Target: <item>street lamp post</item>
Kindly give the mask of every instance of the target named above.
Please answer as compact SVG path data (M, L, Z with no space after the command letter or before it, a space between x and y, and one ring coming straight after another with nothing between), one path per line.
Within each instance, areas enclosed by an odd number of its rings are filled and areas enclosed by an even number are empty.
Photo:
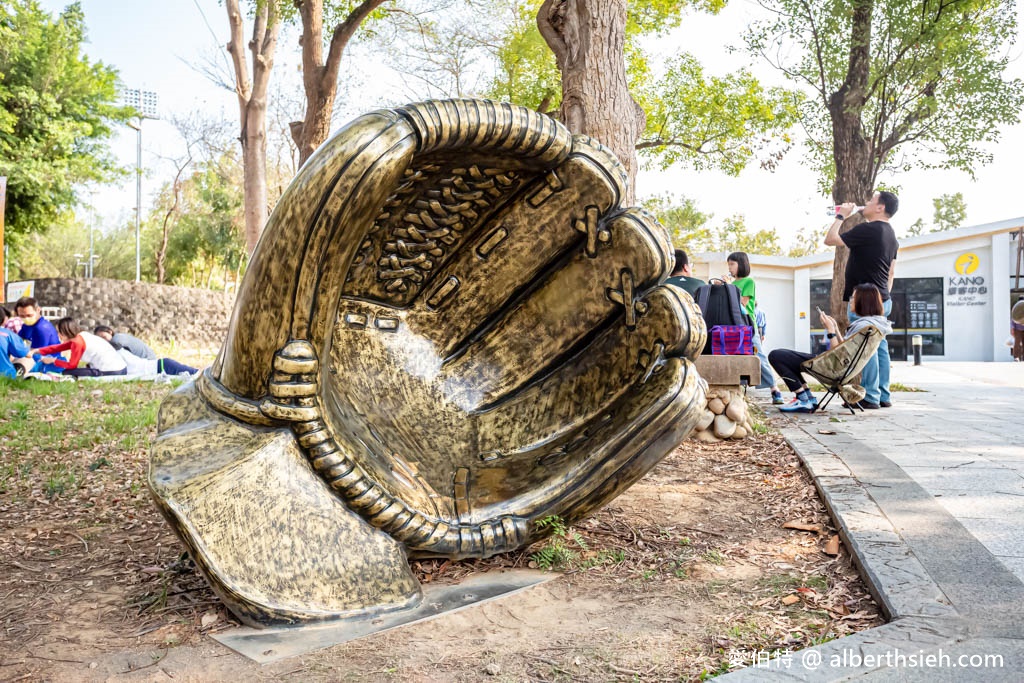
M156 93L137 89L127 89L124 93L124 100L126 105L131 106L138 112L138 125L129 122L126 124L137 132L136 201L136 215L135 219L136 237L136 271L135 282L141 281L141 214L142 142L142 125L143 119L158 119L157 110L158 97Z

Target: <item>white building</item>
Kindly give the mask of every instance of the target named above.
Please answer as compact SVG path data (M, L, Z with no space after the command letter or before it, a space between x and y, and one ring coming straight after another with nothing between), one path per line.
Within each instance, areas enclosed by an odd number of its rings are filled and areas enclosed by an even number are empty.
M923 356L930 361L1012 361L1006 342L1009 333L1011 305L1024 296L1024 253L1021 249L1021 235L1024 230L1024 217L900 240L892 295L894 332L887 338L894 361L911 355L911 335L923 335ZM823 333L814 310L818 306L827 311L834 251L798 258L750 255L751 273L756 282L758 306L767 315L766 349L789 348L810 352L813 344L821 344ZM696 278L721 277L728 272L725 253L690 254ZM827 228L819 228L823 239Z

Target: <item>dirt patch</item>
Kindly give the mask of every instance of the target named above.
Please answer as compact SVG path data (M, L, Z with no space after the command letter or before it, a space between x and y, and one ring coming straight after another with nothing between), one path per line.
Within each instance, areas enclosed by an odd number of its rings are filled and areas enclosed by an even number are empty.
M220 646L205 635L234 625L150 501L143 483L151 424L137 444L99 442L85 448L68 448L66 438L46 447L14 448L9 433L0 449L8 476L0 484L0 681L37 680L71 681L356 680L444 681L692 680L727 670L743 653L800 648L882 623L879 614L841 547L837 558L823 553L834 531L798 459L777 434L760 433L745 441L709 445L687 442L627 492L591 518L526 551L484 561L413 563L422 581L448 582L502 567L555 565L565 572L559 579L510 597L427 622L261 667ZM109 400L84 391L67 397L76 403L68 421L83 411L109 409ZM54 470L73 473L74 484L55 492ZM159 388L135 400L158 402ZM45 398L48 409L60 411L53 396ZM811 531L782 527L794 521Z

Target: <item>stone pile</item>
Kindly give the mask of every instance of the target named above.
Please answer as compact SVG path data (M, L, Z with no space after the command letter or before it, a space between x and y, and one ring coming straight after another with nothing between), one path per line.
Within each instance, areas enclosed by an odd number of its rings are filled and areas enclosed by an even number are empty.
M732 385L709 385L707 393L707 405L691 436L701 442L712 443L728 439L741 439L753 432L753 424L744 395L744 387Z

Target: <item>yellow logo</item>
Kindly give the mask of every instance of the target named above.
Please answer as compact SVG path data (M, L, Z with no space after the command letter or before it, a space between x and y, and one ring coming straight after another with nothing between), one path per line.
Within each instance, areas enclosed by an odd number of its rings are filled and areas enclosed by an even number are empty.
M974 253L967 252L961 255L956 260L954 266L956 272L962 275L967 275L973 273L978 267L980 263L979 257Z

